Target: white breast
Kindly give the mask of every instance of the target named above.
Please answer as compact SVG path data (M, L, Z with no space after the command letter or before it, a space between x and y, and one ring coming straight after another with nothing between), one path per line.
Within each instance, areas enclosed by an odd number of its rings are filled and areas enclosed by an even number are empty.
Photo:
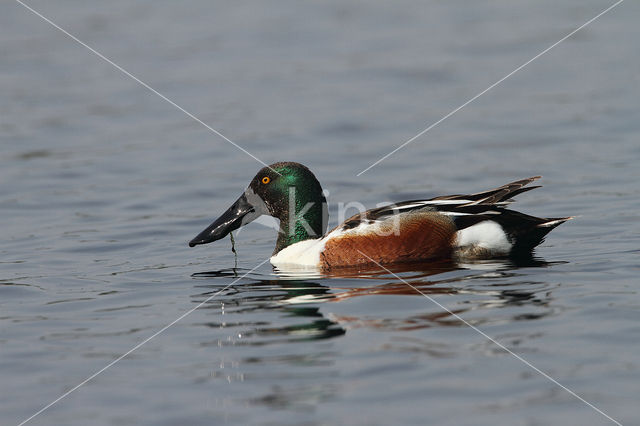
M275 255L270 258L270 263L280 269L292 266L306 268L318 268L320 263L320 255L325 245L325 238L321 239L315 239L302 241L291 245L283 249Z
M363 223L356 227L348 230L343 230L339 227L330 232L322 238L302 241L291 245L283 249L269 259L272 265L281 270L311 270L320 268L320 256L325 247L327 240L348 234L360 232L364 227L371 226Z

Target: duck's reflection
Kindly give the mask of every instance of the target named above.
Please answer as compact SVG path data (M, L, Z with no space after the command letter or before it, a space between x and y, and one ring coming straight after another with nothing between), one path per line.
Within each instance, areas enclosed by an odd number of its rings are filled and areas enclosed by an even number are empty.
M252 279L230 287L208 304L210 308L214 308L228 317L231 315L244 314L244 316L267 311L276 311L280 320L276 326L269 322L216 321L205 324L210 327L221 328L244 326L245 330L242 334L243 340L232 344L261 345L286 341L314 340L330 338L342 335L346 332L339 324L326 318L320 311L320 306L308 306L303 303L297 303L293 301L308 298L318 302L332 299L330 287L315 282L301 281L284 281L268 279ZM211 290L193 296L199 302L220 291L219 285L198 285ZM214 271L210 273L197 274L198 278L226 276L230 271Z
M210 307L218 307L223 313L244 314L272 311L279 313L277 325L271 322L255 324L243 332L243 340L233 344L261 345L278 342L325 339L344 335L348 328L363 327L390 330L406 330L435 327L465 326L465 321L477 325L499 321L517 321L538 319L554 312L549 306L551 295L547 284L523 280L518 271L519 267L547 267L549 263L536 259L530 259L525 263L516 264L511 261L479 263L463 267L459 264L448 263L396 266L388 271L341 270L340 275L325 274L322 283L305 279L295 279L290 273L285 277L245 277L211 301ZM444 294L455 296L444 304L450 307L444 309L430 300L425 300L425 313L412 311L403 316L398 314L406 311L396 309L390 314L371 312L351 312L347 315L333 312L327 303L344 301L361 296L416 296L431 299ZM209 284L210 279L241 276L245 272L236 268L194 274L193 277L203 281L196 287L208 289L193 297L202 301L224 288L221 283ZM508 319L496 313L494 309L513 306L526 307L509 313ZM484 312L462 321L458 316L472 311ZM213 328L240 324L211 322Z
M308 410L325 401L342 398L345 380L339 379L343 371L335 364L344 356L343 351L370 354L371 348L353 349L359 345L335 338L357 329L384 331L372 344L376 352L385 351L437 358L454 358L460 354L460 339L450 339L441 333L414 333L415 330L453 328L537 319L553 313L550 284L530 280L533 274L509 263L501 264L487 262L466 267L451 264L425 265L418 268L393 268L393 274L383 271L356 272L324 277L322 280L252 274L240 279L249 270L231 269L195 274L197 292L193 297L195 304L210 299L204 309L210 309L209 322L196 325L209 327L199 345L214 347L209 374L200 380L251 383L251 395L246 398L246 404L267 406L273 409ZM536 337L516 333L509 336L509 345L521 345L520 341ZM527 267L548 266L543 262L537 262ZM427 298L436 300L447 308L439 306Z

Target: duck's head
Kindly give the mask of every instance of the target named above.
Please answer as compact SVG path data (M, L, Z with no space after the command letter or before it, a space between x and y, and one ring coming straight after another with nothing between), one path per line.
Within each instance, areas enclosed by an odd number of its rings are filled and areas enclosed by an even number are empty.
M232 231L251 222L263 214L272 216L280 220L280 229L274 254L291 244L308 239L321 237L326 229L328 217L326 203L320 184L311 171L303 165L295 162L279 162L263 168L256 174L243 194L214 222L188 243L190 247L215 241L223 238Z

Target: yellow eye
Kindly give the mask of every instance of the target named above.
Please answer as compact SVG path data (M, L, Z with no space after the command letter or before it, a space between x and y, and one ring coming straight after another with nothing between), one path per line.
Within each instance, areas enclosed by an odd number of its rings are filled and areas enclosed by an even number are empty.
M267 184L269 183L271 179L267 176L266 176L264 177L263 177L261 181L262 181L263 184Z

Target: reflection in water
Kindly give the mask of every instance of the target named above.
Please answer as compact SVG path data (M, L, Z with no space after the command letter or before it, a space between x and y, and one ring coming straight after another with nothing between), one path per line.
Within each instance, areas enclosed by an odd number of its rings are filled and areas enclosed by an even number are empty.
M231 286L222 294L211 301L212 306L219 306L227 313L240 314L261 311L277 311L289 318L297 318L297 322L284 321L276 325L258 324L242 334L245 338L241 344L261 345L284 340L291 341L324 339L344 335L347 328L362 327L391 330L408 330L433 327L463 326L464 323L451 314L461 315L467 312L489 310L485 315L465 318L469 323L476 325L506 320L490 310L513 306L530 306L536 308L535 312L519 312L510 316L507 321L531 320L541 318L554 312L549 306L550 296L547 284L530 281L518 281L518 267L546 267L551 265L543 260L530 258L518 262L510 261L484 261L471 264L438 263L395 265L391 270L397 277L383 270L354 270L342 269L337 272L325 273L323 282L279 276L267 279L257 274L249 282ZM425 309L431 312L410 315L400 318L383 318L370 311L365 315L342 315L321 312L320 308L330 302L342 302L352 298L364 296L425 296L447 295L458 296L443 304L450 306L449 313L425 299ZM193 277L202 280L223 277L235 277L246 272L235 268L197 273ZM203 300L220 290L224 285L198 285L211 290L195 296ZM441 274L442 279L426 279ZM220 323L211 323L211 326L219 327ZM451 278L446 273L456 273ZM389 282L378 284L382 280ZM359 285L364 280L367 284Z
M458 269L488 269L492 270L519 267L543 267L551 264L530 254L526 254L521 256L498 259L479 260L464 262L459 262L448 260L391 264L381 268L375 264L340 267L325 271L312 268L291 266L286 269L273 268L275 274L282 279L306 279L329 278L372 278L389 275L389 270L395 274L411 272L417 273L421 276L427 276Z
M275 409L293 409L302 410L313 409L319 403L333 399L339 390L336 385L328 384L311 384L309 385L302 385L295 387L289 389L281 386L273 386L270 392L266 395L250 400L252 404L265 405Z
M369 279L389 275L388 271L381 268L374 264L369 265L360 265L351 267L347 266L325 271L303 268L280 269L276 267L273 268L275 274L282 279L307 279L330 278L352 278ZM418 276L428 276L453 270L459 267L453 261L444 261L418 262L393 264L385 266L389 271L400 274L403 273L414 273Z
M225 358L214 364L208 378L236 382L269 383L269 387L246 399L248 404L268 406L273 409L312 410L318 403L339 397L343 389L333 377L340 373L334 364L342 355L333 338L343 336L350 330L359 329L393 332L378 341L377 348L388 351L439 358L455 358L460 350L459 342L410 334L417 329L468 327L453 312L475 326L536 319L552 314L550 289L548 284L530 280L530 274L518 271L518 267L545 267L550 264L537 260L523 266L508 262L483 262L471 265L439 264L413 265L409 268L395 266L393 272L403 280L385 271L341 271L340 275L326 275L321 279L310 279L252 274L227 289L229 281L248 272L235 268L194 274L199 292L192 297L197 304L223 289L222 293L206 304L215 320L202 324L213 329L211 335L224 337L202 342L202 346L226 347ZM362 310L347 304L365 296L399 297L416 296L423 299L424 307L414 300L400 299L398 303L407 302L408 309ZM447 311L425 299L424 295L435 298L452 312ZM242 346L261 348L253 351L228 352ZM505 336L511 345L521 345ZM477 346L482 352L488 349L482 344Z
M237 342L233 344L260 345L285 341L316 340L339 336L344 334L345 330L336 323L325 318L318 307L308 306L300 306L290 301L300 298L311 297L321 301L327 298L332 298L329 287L314 282L298 281L260 280L229 287L224 293L212 300L210 305L219 305L225 314L231 313L235 314L252 313L258 311L277 310L287 318L297 318L296 322L292 324L288 320L286 325L271 326L267 323L253 324L251 329L242 333L243 337L242 343ZM204 300L219 291L218 286L200 286L214 289L195 296ZM213 322L206 325L217 328L242 325L238 323L221 323ZM208 276L221 276L228 272L218 271L211 273L204 273ZM260 339L251 339L253 336ZM203 273L197 276L202 277Z

